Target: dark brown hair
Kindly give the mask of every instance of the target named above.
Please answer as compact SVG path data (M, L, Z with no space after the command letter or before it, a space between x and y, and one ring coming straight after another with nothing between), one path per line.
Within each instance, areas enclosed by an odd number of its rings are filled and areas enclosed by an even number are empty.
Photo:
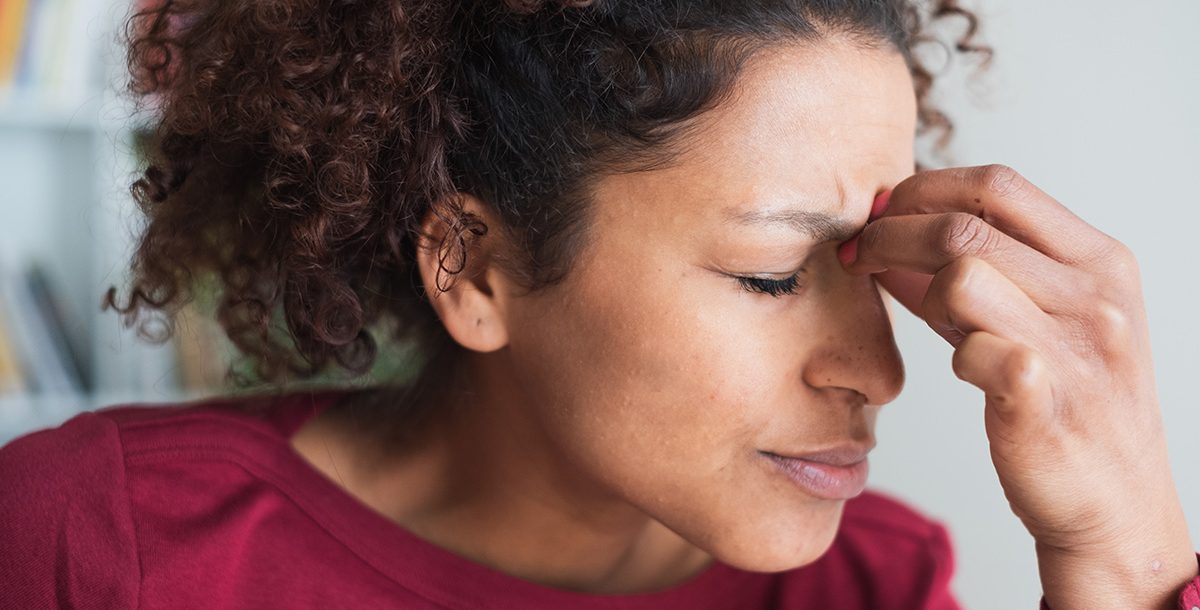
M114 286L105 298L132 325L144 308L172 312L193 298L196 281L207 276L218 286L217 316L232 342L257 364L257 377L273 381L310 378L333 362L356 375L369 369L377 355L371 325L389 318L391 339L408 342L436 366L452 361L456 348L430 306L414 263L420 221L432 210L453 228L440 246L439 288L464 269L471 237L503 229L519 244L519 270L531 290L562 279L587 230L586 180L602 173L643 168L669 160L668 146L691 119L719 101L748 57L765 46L842 35L870 48L889 45L904 54L913 76L919 109L918 133L938 133L944 145L952 125L927 99L934 78L913 53L935 21L960 17L966 28L954 47L990 58L990 49L973 44L977 19L953 0L936 0L926 11L910 0L599 0L595 2L356 0L164 0L130 17L125 34L132 89L153 115L148 165L131 190L147 221L131 265L134 273L127 305L117 306ZM488 227L455 204L454 192L469 192L493 206L504 226Z

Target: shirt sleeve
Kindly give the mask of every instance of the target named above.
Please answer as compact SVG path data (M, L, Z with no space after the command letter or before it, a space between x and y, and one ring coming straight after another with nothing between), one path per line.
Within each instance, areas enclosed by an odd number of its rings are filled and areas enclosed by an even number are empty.
M1177 608L1180 610L1200 610L1200 574L1182 589L1177 599ZM1052 610L1043 596L1040 602L1040 610ZM1197 559L1198 569L1200 569L1200 553L1197 553Z
M0 570L0 597L8 608L137 608L140 575L136 543L125 477L124 458L118 430L113 420L86 412L72 418L58 428L42 430L21 437L0 448Z

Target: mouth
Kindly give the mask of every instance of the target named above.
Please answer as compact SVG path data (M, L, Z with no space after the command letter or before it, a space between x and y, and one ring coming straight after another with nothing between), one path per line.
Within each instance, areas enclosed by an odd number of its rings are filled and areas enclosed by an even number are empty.
M765 451L758 452L771 461L776 470L810 495L829 500L848 500L861 494L865 488L869 471L868 454L873 445L840 445L827 450L787 456Z

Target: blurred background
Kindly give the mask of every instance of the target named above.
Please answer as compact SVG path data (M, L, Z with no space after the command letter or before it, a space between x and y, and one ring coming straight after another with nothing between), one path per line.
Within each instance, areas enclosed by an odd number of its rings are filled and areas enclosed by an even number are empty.
M252 392L264 389L215 322L213 290L198 284L195 299L172 320L177 330L167 342L150 340L165 335L168 319L149 317L145 326L128 328L114 310L101 311L101 301L109 286L116 286L119 305L127 301L128 262L144 222L128 189L141 169L149 112L136 109L124 90L126 76L123 51L118 38L134 6L144 6L161 0L0 0L0 444L28 430L56 424L79 411L117 403L176 401L219 393ZM364 385L381 375L388 375L407 362L405 351L384 345L376 368L354 384ZM346 382L334 371L303 382L307 386ZM227 371L246 381L234 386Z
M115 42L120 21L131 8L127 0L1 0L0 5L0 297L0 442L28 429L55 423L78 411L115 401L173 399L182 391L173 347L140 343L112 312L102 314L99 308L104 287L121 282L138 224L128 187L138 160L136 144L139 131L118 93L122 58Z
M123 290L128 259L141 222L128 190L139 164L140 124L121 95L123 58L115 42L130 0L0 0L0 445L23 432L57 424L79 411L124 402L164 402L235 391L225 379L225 370L242 366L214 322L203 295L179 315L175 336L165 344L146 341L99 305L109 285ZM1137 4L1105 0L1085 4L994 0L963 3L980 14L982 41L997 49L993 65L981 74L962 60L946 64L934 94L957 126L948 164L969 165L998 162L1011 165L1096 227L1128 244L1138 256L1151 329L1159 391L1176 477L1196 543L1200 543L1200 482L1191 469L1200 464L1200 402L1191 383L1200 371L1200 317L1190 258L1200 218L1200 50L1193 33L1200 24L1200 1L1160 0ZM1035 609L1040 594L1032 541L1009 510L992 469L981 417L983 394L952 376L950 346L897 305L894 324L909 375L904 393L881 414L872 477L875 486L907 500L948 524L959 551L955 588L967 609ZM372 377L398 374L401 358L387 347Z

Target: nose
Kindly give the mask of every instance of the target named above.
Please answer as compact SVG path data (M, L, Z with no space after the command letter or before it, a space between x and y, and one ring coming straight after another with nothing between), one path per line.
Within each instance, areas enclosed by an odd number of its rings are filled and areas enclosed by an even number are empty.
M871 276L851 275L841 271L837 280L822 300L820 328L826 329L804 366L804 380L811 387L826 391L850 390L865 396L867 404L882 405L892 401L899 395L905 381L905 371L892 329L890 314L879 286Z

